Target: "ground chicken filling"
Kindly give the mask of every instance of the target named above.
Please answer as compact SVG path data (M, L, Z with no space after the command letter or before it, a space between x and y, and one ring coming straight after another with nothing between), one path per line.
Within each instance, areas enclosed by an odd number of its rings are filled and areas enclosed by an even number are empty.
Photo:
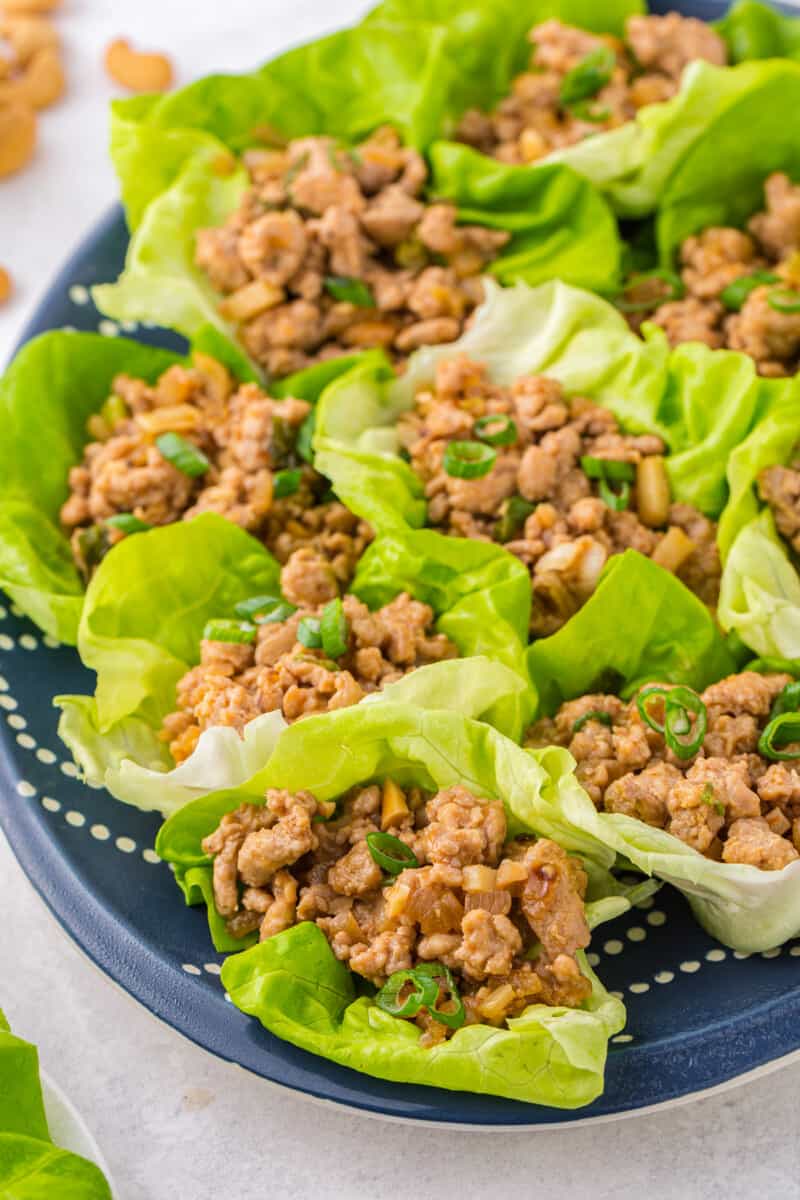
M795 553L800 555L800 459L795 451L794 461L788 466L770 466L759 473L757 484L760 497L771 509L777 530Z
M373 612L353 595L294 610L279 598L263 597L267 619L261 623L227 620L209 622L201 647L201 661L177 685L177 710L165 718L160 735L177 763L191 755L203 730L213 726L230 726L242 732L246 724L261 714L280 710L288 723L313 714L350 706L420 666L459 656L454 642L433 630L435 619L433 609L402 592L390 603ZM327 631L333 622L336 641L332 645Z
M202 845L212 858L215 906L234 936L243 937L257 929L262 941L302 921L314 921L326 936L336 957L381 990L376 1002L395 1013L420 977L448 980L449 997L440 996L407 1015L423 1028L423 1044L436 1045L463 1022L500 1025L532 1004L580 1006L592 990L575 957L591 941L583 904L588 879L580 864L550 839L508 841L504 807L455 785L432 796L387 782L356 788L345 797L335 817L333 804L318 802L310 792L268 791L265 806L245 805L227 816Z
M749 864L765 870L778 870L800 858L800 727L800 685L787 674L760 674L747 670L708 687L699 697L688 689L649 684L629 703L607 694L586 695L562 705L554 719L543 718L528 732L528 746L560 745L567 747L577 761L577 776L599 809L631 816L670 833L708 858L727 863Z
M620 307L627 311L633 328L638 328L644 320L651 320L664 329L672 345L693 341L744 352L755 360L759 374L770 377L794 375L800 366L800 189L783 173L773 173L765 183L766 208L749 220L746 232L732 227L711 227L683 242L680 253L680 278L661 271L634 277L621 298Z
M399 435L412 467L425 486L429 523L452 535L500 542L530 568L533 594L532 632L539 637L554 632L588 599L609 556L633 548L679 576L709 606L717 602L720 571L715 524L689 505L672 502L663 456L664 444L656 435L623 435L613 414L581 398L566 399L559 382L542 376L524 376L508 388L490 383L483 365L460 358L439 363L433 388L418 391L413 409L399 419Z
M510 93L491 114L471 110L464 115L456 136L484 153L513 164L532 163L557 150L631 121L643 106L669 99L677 92L684 68L693 60L702 59L719 66L727 63L726 45L716 32L702 21L672 13L665 16L632 16L627 20L625 41L606 35L596 35L551 19L529 31L533 48L529 70L514 79Z
M466 319L484 297L479 275L510 239L510 234L479 226L457 225L455 206L421 199L428 171L420 153L402 146L394 129L383 127L354 149L343 149L332 138L312 137L292 141L284 148L250 150L243 156L252 184L223 226L198 231L195 260L224 299L219 310L237 328L245 350L273 376L282 376L328 358L369 347L382 347L397 359L424 345L453 341L461 334Z
M281 582L285 597L295 604L316 604L339 594L352 578L356 563L371 538L369 527L332 498L326 481L300 458L299 445L311 405L296 398L273 399L251 382L236 387L223 365L206 355L194 354L192 367L171 366L152 387L142 380L123 375L115 377L111 399L87 424L93 440L85 448L83 461L69 473L70 496L61 509L61 521L71 540L75 560L87 579L110 546L130 533L215 511L261 539L283 566Z

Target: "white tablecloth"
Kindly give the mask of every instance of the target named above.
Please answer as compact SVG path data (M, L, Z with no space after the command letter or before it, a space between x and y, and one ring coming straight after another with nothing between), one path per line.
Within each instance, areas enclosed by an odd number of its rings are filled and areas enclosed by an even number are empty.
M0 837L0 1000L14 1028L40 1045L43 1063L85 1115L115 1172L119 1200L259 1200L268 1194L292 1200L349 1200L390 1196L548 1196L556 1200L700 1200L721 1193L729 1200L752 1200L753 1196L800 1198L799 1064L715 1097L657 1114L608 1124L541 1133L481 1135L402 1127L311 1104L209 1056L157 1022L107 981L69 944L34 893ZM15 179L0 183L0 263L13 271L18 289L13 303L0 310L0 362L7 358L20 330L62 259L114 198L114 182L105 155L105 103L114 93L100 66L102 49L113 36L126 35L143 47L171 51L183 81L213 69L244 69L284 46L349 21L365 6L357 0L136 0L89 4L89 0L67 0L58 20L66 42L70 89L63 103L43 116L37 162Z

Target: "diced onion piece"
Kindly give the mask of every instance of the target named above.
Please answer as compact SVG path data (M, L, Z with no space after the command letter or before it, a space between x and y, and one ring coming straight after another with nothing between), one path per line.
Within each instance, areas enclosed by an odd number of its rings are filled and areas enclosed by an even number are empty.
M652 554L652 560L665 569L673 573L677 572L684 562L688 559L695 549L695 544L682 529L676 526L671 526Z
M386 780L383 785L382 792L381 821L381 827L384 831L403 821L405 817L409 815L409 810L405 795L398 785L393 780Z
M496 885L496 871L491 867L484 865L467 865L463 871L463 890L467 893L492 892Z
M499 1023L503 1021L506 1013L513 1003L515 996L514 989L509 983L501 985L490 992L489 996L481 1000L480 1009L481 1015L490 1023Z
M195 351L192 356L193 364L206 381L208 394L218 403L224 404L228 399L233 389L232 379L226 367L216 359L199 351Z
M197 408L189 404L180 404L172 406L165 406L137 414L136 422L143 431L150 436L154 436L171 431L178 433L188 433L196 431L199 425L200 414Z
M500 864L496 873L495 888L503 890L507 890L527 881L528 872L523 863L510 859L504 859Z
M238 323L249 320L282 303L285 298L283 289L260 278L246 284L227 297L219 306L220 314L229 321Z
M642 458L637 467L637 509L639 517L643 524L652 528L663 527L668 521L671 498L670 486L663 456L653 455Z

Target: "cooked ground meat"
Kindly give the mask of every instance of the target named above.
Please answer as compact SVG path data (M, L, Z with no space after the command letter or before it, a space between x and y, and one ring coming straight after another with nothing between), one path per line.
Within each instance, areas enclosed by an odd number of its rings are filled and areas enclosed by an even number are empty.
M578 1007L592 990L575 957L591 940L583 904L588 879L580 864L552 840L524 838L508 841L503 804L477 797L460 785L429 796L389 781L350 791L331 821L333 805L317 803L309 792L268 791L265 806L246 805L226 817L202 845L213 860L214 903L237 938L259 928L261 941L300 921L313 920L323 931L338 959L378 988L395 972L409 970L423 962L443 964L451 970L465 1007L467 1023L501 1025L533 1003ZM373 858L366 837L379 831L389 832L412 850L417 863L391 878ZM422 1010L415 1016L428 1046L445 1039L452 1031Z
M790 761L773 761L759 749L759 738L773 716L776 699L791 680L790 675L743 672L710 685L701 695L707 717L707 730L698 751L689 758L681 758L665 743L665 738L642 717L636 697L627 704L613 695L589 694L563 704L553 719L543 718L530 729L525 743L530 746L557 744L567 747L577 761L577 776L598 808L632 817L669 832L705 856L725 863L748 863L766 870L777 870L800 857L800 770ZM645 706L658 723L664 722L664 704L657 701L655 709Z
M219 311L236 327L247 352L273 376L282 376L321 360L368 347L383 347L396 359L419 346L451 341L460 335L467 317L483 297L479 274L509 240L510 234L479 226L457 225L454 205L424 202L422 195L428 169L420 153L403 146L394 130L384 126L353 150L342 149L331 137L294 139L282 150L250 150L243 156L252 183L223 226L198 231L195 261L223 296Z
M800 553L800 461L795 461L789 466L772 466L764 469L759 473L757 484L760 497L771 508L778 531L796 553Z
M317 602L307 591L302 578L313 559L312 573L329 572L328 589L335 595L351 581L356 562L372 537L368 526L327 495L327 482L301 459L297 451L298 434L312 407L298 398L273 399L252 382L236 387L223 365L205 355L195 353L192 367L171 366L152 387L142 380L123 375L115 377L112 396L101 413L90 418L88 429L95 440L86 445L82 462L69 472L70 496L61 509L61 522L71 539L75 559L87 578L110 545L125 535L112 521L123 513L149 526L163 525L213 510L260 538L279 561L296 567L287 571L288 598L296 603ZM167 433L176 434L207 458L208 468L190 476L163 456L156 439Z
M765 183L766 209L750 219L747 232L729 227L711 227L683 242L680 253L683 297L664 300L673 291L667 282L649 277L627 288L623 295L623 307L636 309L628 317L633 328L638 330L645 319L663 327L672 345L699 340L714 349L727 348L747 353L755 360L759 374L770 377L793 375L800 365L800 311L791 311L800 304L797 289L800 285L800 189L783 173L773 173ZM755 276L762 280L737 297L726 291L735 281Z
M420 666L458 656L457 648L445 635L433 633L434 610L403 593L373 613L353 595L343 597L343 611L347 628L347 650L334 661L321 649L310 649L297 639L300 622L320 618L325 601L332 597L314 582L313 562L304 565L302 582L287 583L304 551L298 551L283 569L281 583L285 595L308 590L317 596L281 622L259 624L252 644L205 640L201 641L201 662L177 683L177 710L165 718L160 736L168 745L176 763L191 755L203 730L212 726L231 726L241 732L247 723L263 713L280 710L287 721L351 705ZM322 582L329 568L322 562Z
M595 35L552 19L533 28L528 35L533 47L529 70L513 79L510 95L489 115L473 109L464 115L457 132L457 138L503 161L519 165L536 161L559 149L631 121L641 107L668 99L678 90L684 67L699 58L720 66L728 60L725 44L716 32L700 20L671 13L665 16L632 16L627 21L625 42L609 35ZM610 49L608 69L598 78L594 92L573 101L564 95L565 79L591 55Z
M613 413L579 397L567 400L557 380L526 375L507 388L490 383L483 365L460 358L440 362L433 387L419 391L413 408L399 420L399 435L414 470L424 483L430 524L452 535L501 542L530 568L533 592L532 632L539 636L554 632L589 598L608 557L631 547L678 574L708 605L716 604L720 572L714 524L688 505L672 503L663 461L664 445L657 436L622 434ZM497 417L497 428L488 427L489 437L500 431L506 444L498 445L491 470L477 478L464 478L448 473L446 456L452 442L472 441L485 434L486 418ZM600 478L587 476L587 457L631 477L608 485Z

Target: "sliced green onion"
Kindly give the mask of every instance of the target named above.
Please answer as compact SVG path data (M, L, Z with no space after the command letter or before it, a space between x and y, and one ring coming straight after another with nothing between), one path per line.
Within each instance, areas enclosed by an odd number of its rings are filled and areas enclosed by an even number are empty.
M494 528L494 536L497 541L503 543L513 540L523 527L528 517L535 511L535 505L517 495L503 502L501 509L501 515Z
M513 419L504 414L490 414L478 418L474 423L473 429L476 436L479 440L491 446L501 446L514 444L518 439L518 429Z
M281 623L289 619L297 610L295 606L285 601L281 601L272 608L258 615L254 618L257 624Z
M766 656L749 661L743 669L763 674L776 673L786 673L792 675L796 678L800 678L800 658L792 659ZM727 637L730 644L731 635Z
M634 482L636 477L636 469L634 464L624 461L591 456L582 456L580 460L581 468L589 479L601 479L616 482Z
M410 970L403 970L394 973L375 996L375 1002L379 1008L393 1016L400 1017L414 1017L422 1007L430 1007L435 1005L438 994L438 988L435 980ZM401 995L410 983L413 989L401 1000Z
M561 83L559 97L562 106L567 107L595 95L610 81L617 62L616 56L609 46L601 46L588 54L571 70L565 75Z
M301 425L295 443L295 450L298 456L308 463L313 463L313 439L315 430L316 416L316 410L312 409Z
M575 721L572 726L572 733L574 734L580 731L589 721L596 721L611 728L612 724L612 717L607 711L594 709L586 712Z
M155 444L163 457L181 472L190 477L196 477L202 475L209 469L210 463L207 457L193 444L174 432L168 432L158 436L155 440Z
M727 309L733 311L740 311L753 290L759 286L779 282L779 277L772 272L758 271L749 275L741 276L725 287L720 294L720 300Z
M112 428L117 424L129 416L129 410L124 400L119 395L112 393L105 402L100 411L100 415L105 422Z
M471 479L482 477L490 472L496 460L496 451L490 446L478 441L454 441L449 443L445 452L443 463L445 472L452 477Z
M101 525L92 525L82 530L78 535L78 541L79 551L88 572L94 569L102 560L111 548L107 529Z
M309 617L303 617L299 624L297 632L297 638L307 649L317 649L322 647L322 641L320 629L320 622L317 618Z
M652 685L643 689L637 697L637 708L642 718L650 728L663 735L667 745L681 760L687 760L695 755L702 745L707 727L707 709L699 695L690 688L683 686L668 688L658 685ZM648 705L652 699L664 700L664 723L660 722L649 710Z
M295 606L289 604L280 597L272 595L260 595L238 602L234 607L234 612L237 617L246 620L251 620L258 624L279 622L285 620L296 611Z
M775 289L768 294L767 299L769 306L780 313L789 314L793 314L800 313L800 291L789 288Z
M575 103L568 106L570 114L576 118L582 120L592 123L602 123L608 120L611 116L611 110L607 108L596 108L588 101L584 100Z
M784 750L783 747L792 744L800 743L800 713L794 712L783 712L768 723L761 735L758 742L758 751L764 757L775 761L800 759L800 744L793 750Z
M138 518L133 513L119 513L105 519L106 525L116 529L127 535L150 530L152 526Z
M800 681L795 680L785 685L776 697L771 708L770 720L789 712L798 712L800 708Z
M349 625L343 609L342 599L336 598L324 606L319 623L322 648L330 658L335 659L346 653L349 643Z
M623 482L620 486L619 491L615 491L605 480L601 480L598 489L600 497L607 506L609 508L615 511L625 511L629 506L631 490L629 482Z
M294 494L299 490L302 472L302 468L292 468L279 471L273 476L273 498L280 499Z
M352 304L360 308L372 308L376 307L374 297L368 286L362 281L358 279L344 276L327 276L324 281L324 286L326 290L335 300Z
M383 832L374 831L366 834L366 841L371 856L376 864L391 875L399 875L403 870L418 867L419 863L412 849L404 842L393 835Z
M725 812L725 804L717 800L715 794L713 786L709 781L704 786L701 793L701 801L709 806L714 808L719 815L724 816Z
M427 1002L428 1012L433 1019L452 1029L458 1029L463 1025L466 1018L465 1008L451 972L445 964L437 962L419 963L412 973L419 980L431 979L437 984L437 994L432 1004ZM445 1003L449 1003L455 1006L452 1010L438 1008L440 991L446 993Z
M257 633L256 626L247 621L237 621L229 619L212 619L205 624L202 637L206 640L242 644L251 644L255 641Z
M621 312L632 313L648 311L662 304L683 298L686 291L685 286L679 275L667 269L656 268L630 276L623 287L621 295L613 302ZM646 282L651 279L656 279L668 285L669 291L664 294L649 300L636 301L624 299L625 293Z

